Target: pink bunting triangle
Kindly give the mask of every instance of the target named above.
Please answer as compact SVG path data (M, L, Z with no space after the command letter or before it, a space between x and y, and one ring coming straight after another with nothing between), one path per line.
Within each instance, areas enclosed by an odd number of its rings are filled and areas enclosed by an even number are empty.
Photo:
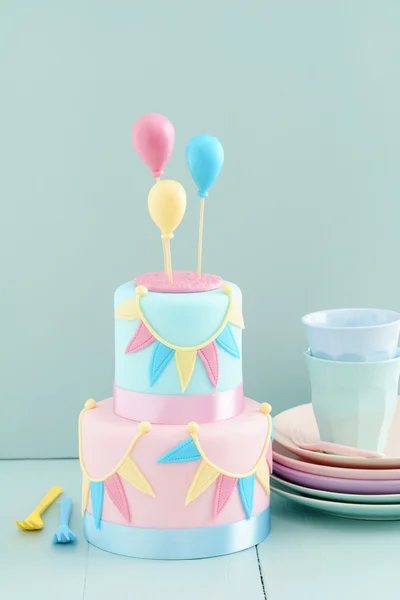
M225 476L226 475L221 475L218 477L214 499L213 514L215 519L223 509L227 503L237 483L237 479Z
M118 474L114 473L109 479L105 480L105 488L111 500L121 513L127 522L130 522L130 511L122 481Z
M219 364L217 346L214 341L198 351L198 355L202 361L206 370L208 376L212 384L216 389L219 377Z
M136 330L134 335L126 347L125 354L134 353L143 349L152 344L156 340L141 320L139 325Z
M272 441L270 440L267 451L266 458L269 469L270 474L272 474L273 468L273 462L272 445Z

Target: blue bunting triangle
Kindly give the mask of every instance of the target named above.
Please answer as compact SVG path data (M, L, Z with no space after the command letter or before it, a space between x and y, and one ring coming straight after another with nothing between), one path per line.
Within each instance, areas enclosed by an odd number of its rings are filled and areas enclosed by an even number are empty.
M238 486L241 500L247 519L250 520L252 513L253 508L254 494L255 474L246 477L238 479Z
M104 493L104 482L90 482L90 489L92 508L95 525L96 529L100 529L100 523L102 514Z
M223 349L230 354L236 358L240 358L240 353L233 333L231 328L229 324L227 324L222 332L216 339L216 343Z
M175 350L168 347L158 341L155 345L150 363L149 374L150 386L154 385L168 364L175 354Z
M191 437L185 440L174 447L157 460L157 463L189 462L199 460L202 458L198 451Z

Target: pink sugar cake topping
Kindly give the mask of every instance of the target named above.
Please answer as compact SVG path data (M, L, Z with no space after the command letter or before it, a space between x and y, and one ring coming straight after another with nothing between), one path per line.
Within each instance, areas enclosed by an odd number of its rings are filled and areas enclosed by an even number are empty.
M156 292L185 293L202 292L213 290L219 288L222 283L222 278L216 275L211 275L202 273L200 280L196 272L184 271L173 271L173 282L169 284L167 276L164 272L156 272L148 273L137 276L134 280L136 285L141 285L146 287L149 291Z

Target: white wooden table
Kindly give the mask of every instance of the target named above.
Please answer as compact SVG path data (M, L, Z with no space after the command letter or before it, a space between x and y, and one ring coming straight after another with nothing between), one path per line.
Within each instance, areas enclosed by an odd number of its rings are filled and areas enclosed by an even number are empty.
M359 522L329 517L294 505L273 495L272 500L272 531L268 539L257 547L234 555L213 559L186 561L149 561L125 558L105 553L87 544L83 536L80 513L80 468L77 460L0 461L0 600L9 600L214 600L388 600L400 598L400 522L378 523ZM45 515L45 528L38 532L21 532L15 527L14 520L25 518L47 489L53 485L63 485L65 495L73 497L74 505L71 527L79 536L75 545L52 545L51 538L58 525L58 506L51 507Z

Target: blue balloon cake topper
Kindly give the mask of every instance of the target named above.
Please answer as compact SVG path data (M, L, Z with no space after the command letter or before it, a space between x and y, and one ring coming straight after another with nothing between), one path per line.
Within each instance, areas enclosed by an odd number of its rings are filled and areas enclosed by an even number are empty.
M224 160L224 151L222 145L217 138L209 135L198 135L191 139L187 145L186 150L186 157L188 166L192 177L198 188L198 194L201 198L198 248L198 278L201 278L203 225L204 219L204 198L208 197L209 190L217 178L221 170Z
M217 138L209 135L198 135L190 140L186 148L186 157L188 166L192 177L198 188L198 195L201 197L208 197L208 192L220 173L224 160L224 151L222 145Z

